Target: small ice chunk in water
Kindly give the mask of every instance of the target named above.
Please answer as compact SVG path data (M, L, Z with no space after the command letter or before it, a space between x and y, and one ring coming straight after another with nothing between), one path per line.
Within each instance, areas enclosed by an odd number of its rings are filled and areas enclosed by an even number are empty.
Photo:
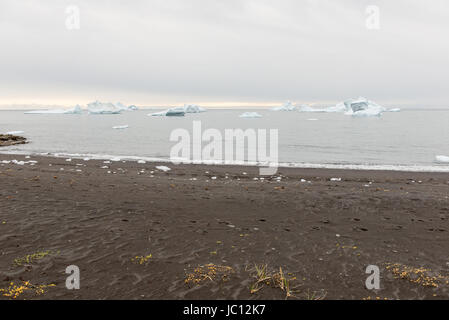
M137 163L141 164L145 164L147 162L143 160L138 160Z
M436 157L436 161L438 162L445 163L449 163L449 156L439 155L437 156Z
M243 118L259 118L263 116L256 112L245 112L238 117Z
M330 181L340 181L343 179L341 178L331 178Z
M156 169L166 172L171 170L169 167L165 166L156 166Z
M120 129L118 130L122 129L126 129L130 126L128 125L117 125L119 126L114 126L111 128L116 129Z

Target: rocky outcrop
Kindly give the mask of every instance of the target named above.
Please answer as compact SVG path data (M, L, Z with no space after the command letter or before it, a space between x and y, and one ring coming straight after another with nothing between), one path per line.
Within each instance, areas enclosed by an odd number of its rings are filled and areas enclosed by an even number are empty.
M26 138L19 136L7 134L0 134L0 147L5 146L9 146L19 144L23 144L27 143Z

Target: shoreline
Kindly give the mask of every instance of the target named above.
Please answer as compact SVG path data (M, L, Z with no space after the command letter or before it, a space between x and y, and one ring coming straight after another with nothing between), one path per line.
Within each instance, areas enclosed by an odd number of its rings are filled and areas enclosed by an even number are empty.
M402 165L358 164L328 164L306 163L288 163L282 162L277 164L277 169L311 169L334 170L372 171L404 172L441 173L449 173L449 164L437 163L433 166L425 165ZM118 159L132 162L143 161L153 163L170 163L174 165L179 165L170 159L141 156L123 155L94 154L88 153L83 154L79 153L66 153L58 152L56 153L17 151L18 150L8 151L0 149L0 155L17 156L28 156L39 157L58 158L62 159L67 158L80 159L88 158L91 160L109 160ZM223 161L182 161L178 164L187 165L222 166L251 167L264 167L264 165L259 163L223 163Z
M0 158L0 176L2 180L0 195L0 290L27 280L34 285L54 285L37 294L30 289L16 299L285 299L287 293L274 285L265 285L254 293L254 265L265 265L272 274L282 269L296 291L291 299L327 298L336 299L447 299L449 292L449 273L447 269L447 244L449 240L449 174L436 173L283 168L274 176L261 179L256 167L189 165L90 160L4 155ZM367 265L378 265L381 272L381 291L370 291L364 287ZM81 273L81 290L66 290L65 267L77 264ZM216 274L228 269L229 274L206 281L198 273L212 264ZM158 165L168 166L172 169L166 172ZM18 163L3 163L15 159Z

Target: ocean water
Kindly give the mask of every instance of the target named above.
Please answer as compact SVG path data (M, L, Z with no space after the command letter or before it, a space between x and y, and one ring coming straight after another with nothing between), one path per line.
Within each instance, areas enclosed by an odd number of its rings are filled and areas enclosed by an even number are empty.
M5 153L57 154L61 156L75 155L102 158L114 157L129 158L168 159L171 147L177 143L168 141L173 129L183 128L191 132L193 120L201 120L202 129L214 128L220 130L224 138L224 130L236 128L247 129L279 129L279 162L287 166L368 169L389 169L425 171L449 171L449 164L439 163L434 159L438 155L449 155L449 110L424 110L406 109L396 113L384 113L382 117L355 118L338 113L321 113L275 112L268 110L250 110L260 113L263 118L238 118L246 110L220 110L212 109L204 113L188 114L184 117L152 117L146 115L155 110L142 110L114 115L98 115L26 114L22 111L0 111L0 132L24 131L23 135L29 139L29 144L2 148L0 152ZM113 126L129 125L128 129L118 130L113 128Z

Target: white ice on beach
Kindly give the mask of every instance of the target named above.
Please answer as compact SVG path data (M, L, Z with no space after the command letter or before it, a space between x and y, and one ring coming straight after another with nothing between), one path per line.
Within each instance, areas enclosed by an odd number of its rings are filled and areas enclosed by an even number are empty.
M171 170L169 167L165 166L156 166L156 169L166 172Z
M279 107L274 107L270 109L273 111L296 111L297 109L297 107L293 105L292 104L290 101L287 101L286 103Z
M26 114L81 114L82 112L82 108L78 105L77 104L74 108L70 109L54 109L42 110L38 110L23 112Z
M96 102L89 103L87 108L89 114L119 114L122 110L114 104L112 103L103 103L98 101L94 101Z
M245 112L238 117L243 118L259 118L263 116L256 112Z
M445 163L449 163L449 156L439 155L437 156L436 157L436 161L438 162Z
M120 125L112 127L113 129L117 129L120 130L129 128L129 126L127 125Z

